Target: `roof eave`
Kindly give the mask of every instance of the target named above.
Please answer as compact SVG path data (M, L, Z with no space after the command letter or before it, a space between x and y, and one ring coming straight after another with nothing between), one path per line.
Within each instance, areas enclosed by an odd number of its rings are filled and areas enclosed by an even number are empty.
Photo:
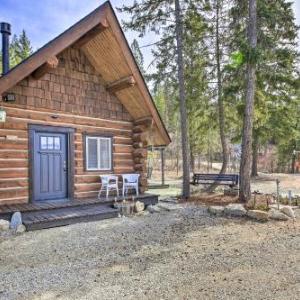
M150 112L155 122L160 133L165 147L171 143L171 139L166 128L158 111L155 104L151 94L149 90L142 74L135 59L131 49L124 33L118 22L117 17L112 6L109 1L105 3L107 11L106 14L108 20L111 25L115 35L123 51L125 57L131 69L138 86L143 95ZM114 19L112 23L112 19Z

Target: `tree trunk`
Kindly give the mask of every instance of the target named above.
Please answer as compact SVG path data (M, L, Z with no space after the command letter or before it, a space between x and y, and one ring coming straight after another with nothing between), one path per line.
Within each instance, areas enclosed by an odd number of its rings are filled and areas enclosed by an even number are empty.
M208 149L207 156L207 163L206 161L207 165L207 173L210 173L210 153Z
M222 148L222 167L220 171L221 174L226 173L229 157L228 144L225 132L225 124L224 107L222 91L222 83L221 64L221 60L220 37L219 31L220 5L220 0L217 0L216 5L216 51L217 73L217 98L218 102L219 124L220 136Z
M291 173L294 174L296 173L295 165L296 163L296 156L294 153L292 156L291 169Z
M222 91L222 83L221 64L221 60L220 37L219 31L220 5L220 0L216 0L216 32L215 36L216 40L216 46L215 51L216 55L217 75L217 98L218 106L219 126L219 130L222 149L222 165L221 169L219 173L222 174L226 173L227 168L229 159L229 155L227 138L225 132L225 126L224 105ZM213 192L218 185L218 181L213 183L207 189L208 192Z
M184 82L184 73L183 50L183 28L181 16L181 9L179 0L175 0L176 33L177 51L178 78L179 88L179 98L180 106L181 126L182 152L183 174L183 183L182 194L183 198L188 198L190 195L190 171L189 152L188 145L189 147L188 136L188 124L186 106L186 96Z
M250 180L251 166L252 135L253 121L254 96L255 94L256 68L254 60L253 59L253 55L248 59L247 72L247 82L246 103L244 115L243 129L242 138L242 151L240 169L240 195L239 197L241 202L248 202L251 198L251 184ZM257 43L257 5L256 0L249 0L249 14L248 33L249 49L251 54L255 51Z
M296 148L296 144L295 142L293 147L294 149L292 155L291 169L291 173L294 174L295 174L296 170L295 171L296 163L296 153L297 155Z
M179 130L179 126L180 125L176 124L176 163L177 177L179 174L179 167L180 169L179 163L180 157L179 153L180 149L178 148L180 148L179 141L180 137Z
M296 157L293 153L292 157L291 168L291 173L294 174L295 174L295 169Z
M251 177L255 177L258 176L258 166L257 168L258 160L258 150L259 146L258 139L258 133L254 131L253 135L252 152L252 162Z
M166 127L167 128L169 128L169 122L170 124L169 117L169 107L170 103L169 98L169 83L167 78L166 81L166 82L164 86L164 92L165 104L164 119Z
M160 149L161 159L161 183L163 187L165 184L165 154L164 156L165 152L164 154L165 149L163 148Z
M207 173L210 173L210 141L208 136L207 142L208 140L207 155Z
M190 145L190 164L191 170L194 174L195 170L195 157L193 151L193 149Z

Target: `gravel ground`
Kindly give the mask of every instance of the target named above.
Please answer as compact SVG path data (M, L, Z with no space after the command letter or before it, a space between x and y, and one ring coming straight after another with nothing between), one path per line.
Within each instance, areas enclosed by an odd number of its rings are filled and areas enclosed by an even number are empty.
M90 223L84 223L58 228L27 233L14 237L0 237L0 299L159 299L300 299L300 222L280 222L256 223L251 221L210 217L202 207L188 206L180 210L127 218L122 218Z

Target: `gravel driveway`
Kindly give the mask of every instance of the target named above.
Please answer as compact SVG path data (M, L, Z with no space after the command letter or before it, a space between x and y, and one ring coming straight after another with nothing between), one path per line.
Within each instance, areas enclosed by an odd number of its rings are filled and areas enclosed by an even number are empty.
M273 222L262 224L246 220L238 220L210 217L202 207L189 206L179 210L128 218L122 218L90 223L84 223L58 228L27 233L16 237L0 238L0 299L159 299L300 299L300 222L277 223Z

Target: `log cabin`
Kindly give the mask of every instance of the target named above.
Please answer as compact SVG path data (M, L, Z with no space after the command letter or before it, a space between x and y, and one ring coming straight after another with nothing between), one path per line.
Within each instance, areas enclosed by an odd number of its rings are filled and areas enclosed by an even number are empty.
M0 78L0 205L31 203L60 200L79 201L89 198L96 198L100 187L99 174L113 174L140 173L140 190L142 194L147 188L146 168L147 146L151 145L158 146L170 144L170 138L159 114L128 44L110 2L106 2L101 6L40 49L14 68L8 70L7 61L3 63L3 74ZM3 44L3 51L7 52L5 45L10 26L2 22Z

